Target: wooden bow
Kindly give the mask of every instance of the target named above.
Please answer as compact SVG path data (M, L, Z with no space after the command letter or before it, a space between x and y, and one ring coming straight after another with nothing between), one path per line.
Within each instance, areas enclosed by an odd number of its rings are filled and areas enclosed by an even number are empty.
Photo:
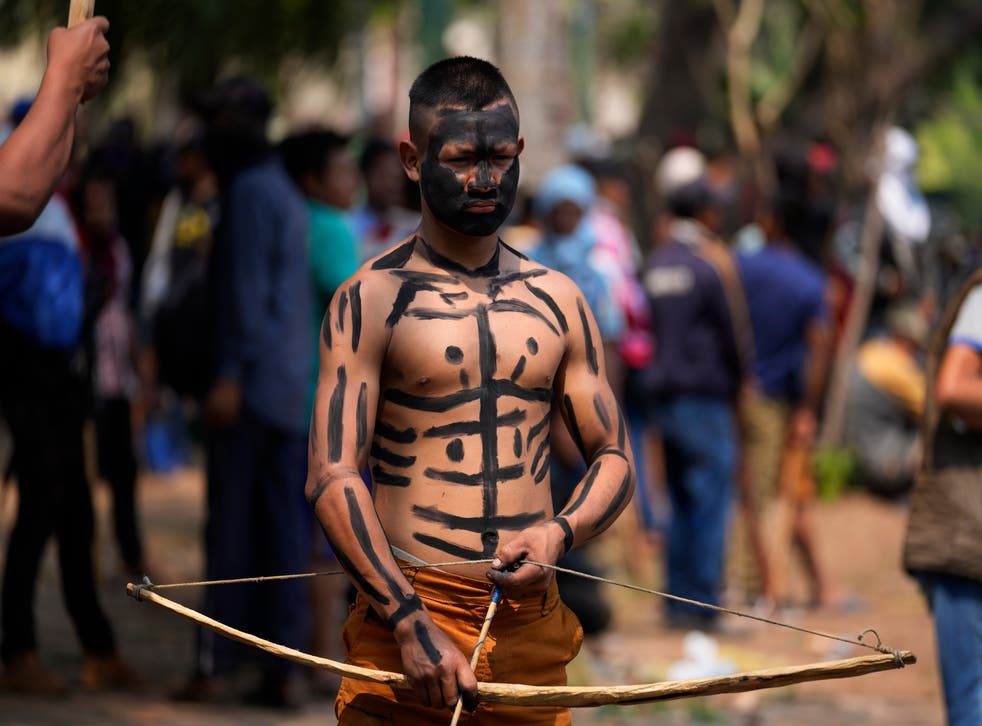
M785 686L808 681L853 677L901 667L917 662L915 655L908 650L895 653L881 653L834 661L760 670L710 678L660 682L647 684L591 687L547 686L482 682L477 684L480 702L527 706L592 707L611 704L636 704L726 693L733 693ZM266 640L224 624L158 594L150 586L128 583L127 593L138 600L150 602L185 617L226 637L301 664L323 669L342 676L387 685L400 690L411 690L408 679L402 674L359 667L316 656Z

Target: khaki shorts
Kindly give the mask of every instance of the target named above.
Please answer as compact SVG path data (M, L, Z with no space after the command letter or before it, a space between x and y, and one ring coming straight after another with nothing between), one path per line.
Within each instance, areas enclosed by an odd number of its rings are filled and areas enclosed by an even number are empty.
M575 616L560 600L557 587L554 581L545 595L517 600L503 598L493 621L475 672L478 681L546 685L566 685L566 666L578 653L582 640L582 630ZM492 586L489 582L459 577L432 570L408 571L409 580L437 625L443 629L469 661L489 604ZM395 690L388 686L343 678L335 706L339 725L398 724L402 726L449 723L451 711L423 707L411 692ZM396 672L403 672L400 652L392 634L360 593L345 623L343 636L347 664ZM567 725L572 722L569 709L481 704L473 714L463 713L460 724L500 725Z

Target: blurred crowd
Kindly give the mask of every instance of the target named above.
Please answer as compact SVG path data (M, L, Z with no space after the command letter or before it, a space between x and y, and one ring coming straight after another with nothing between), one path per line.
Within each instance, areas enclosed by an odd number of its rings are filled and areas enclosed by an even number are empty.
M147 551L140 525L136 489L140 467L163 471L186 462L189 439L201 444L207 473L206 578L233 578L330 568L330 557L303 498L309 423L323 313L335 291L362 263L414 233L420 197L404 174L395 139L310 126L269 142L270 98L256 81L239 77L221 82L191 108L170 139L145 146L132 120L118 119L80 148L57 192L31 230L0 242L0 409L13 445L2 479L19 483L19 509L6 551L2 601L2 648L6 686L23 692L53 693L66 686L39 658L32 608L41 552L52 534L57 538L65 603L86 654L81 683L92 689L135 687L141 678L118 654L112 628L96 597L92 548L94 519L87 472L94 469L111 489L120 567L129 577L153 576L166 554ZM930 327L960 284L979 263L979 252L943 214L933 213L915 185L916 144L906 131L892 129L874 199L847 197L837 175L836 150L823 140L802 140L773 149L774 180L765 186L731 149L700 149L682 132L670 141L654 170L602 144L571 144L570 159L525 190L502 237L530 257L573 278L593 310L603 338L609 374L629 423L640 479L627 533L660 560L661 589L688 599L775 614L783 607L854 608L862 605L823 564L812 514L824 482L815 478L832 455L816 448L833 365L862 267L863 234L870 233L867 203L878 212L876 275L868 319L850 369L843 435L849 480L879 496L904 502L921 457L917 428L925 406L924 356ZM224 622L292 647L335 658L346 593L337 579L207 590L205 611ZM241 696L266 705L291 706L305 689L336 689L330 677L305 685L287 662L267 656L250 664L255 677L244 694L236 677L250 657L240 645L201 632L182 699L209 700ZM595 584L561 578L560 589L590 635L608 628L612 610ZM551 483L558 509L583 475L583 463L563 431L553 430ZM668 600L662 621L666 627L725 632L717 612ZM601 568L589 547L569 553L563 565L593 573ZM799 562L809 590L795 593L787 575L792 562ZM9 110L12 127L25 116L29 99ZM85 446L83 432L91 424L94 444Z

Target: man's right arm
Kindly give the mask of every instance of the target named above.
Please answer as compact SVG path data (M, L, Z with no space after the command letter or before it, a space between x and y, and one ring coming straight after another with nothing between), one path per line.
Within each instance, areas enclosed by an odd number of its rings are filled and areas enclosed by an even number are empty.
M395 561L369 492L359 476L366 464L380 388L381 369L389 332L375 315L362 316L361 311L377 309L381 297L389 293L377 275L359 273L339 288L325 314L320 339L320 371L310 429L308 477L305 494L338 560L354 584L392 631L401 653L404 670L420 701L426 706L454 708L459 693L464 694L465 704L476 699L476 680L465 657L434 622Z
M0 235L14 234L28 228L42 211L67 167L74 139L75 113L79 104L97 94L107 83L109 65L108 56L109 46L104 35L110 26L104 17L96 17L69 29L55 28L48 38L48 65L37 96L28 114L0 148Z

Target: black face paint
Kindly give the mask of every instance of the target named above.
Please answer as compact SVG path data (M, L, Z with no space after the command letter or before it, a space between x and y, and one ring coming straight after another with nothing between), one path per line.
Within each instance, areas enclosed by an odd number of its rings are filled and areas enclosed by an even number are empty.
M328 460L334 464L340 460L342 451L343 433L343 412L346 382L346 370L344 366L339 366L337 370L337 384L330 399L328 417Z
M445 357L448 362L454 364L459 364L463 359L463 353L459 347L455 346L448 346L445 351Z
M361 282L359 281L352 284L349 292L352 320L352 352L357 353L360 341L362 317L360 290Z
M447 456L451 461L458 462L462 461L464 457L464 452L462 440L456 438L447 444L446 451Z
M510 106L505 103L490 110L470 111L445 110L429 132L426 155L420 167L420 187L427 206L439 222L462 235L484 237L494 233L507 218L514 204L519 177L518 140L518 123ZM472 175L469 189L465 187L451 160L439 158L442 150L451 146L459 150L461 174ZM504 170L505 161L499 156L516 154Z

